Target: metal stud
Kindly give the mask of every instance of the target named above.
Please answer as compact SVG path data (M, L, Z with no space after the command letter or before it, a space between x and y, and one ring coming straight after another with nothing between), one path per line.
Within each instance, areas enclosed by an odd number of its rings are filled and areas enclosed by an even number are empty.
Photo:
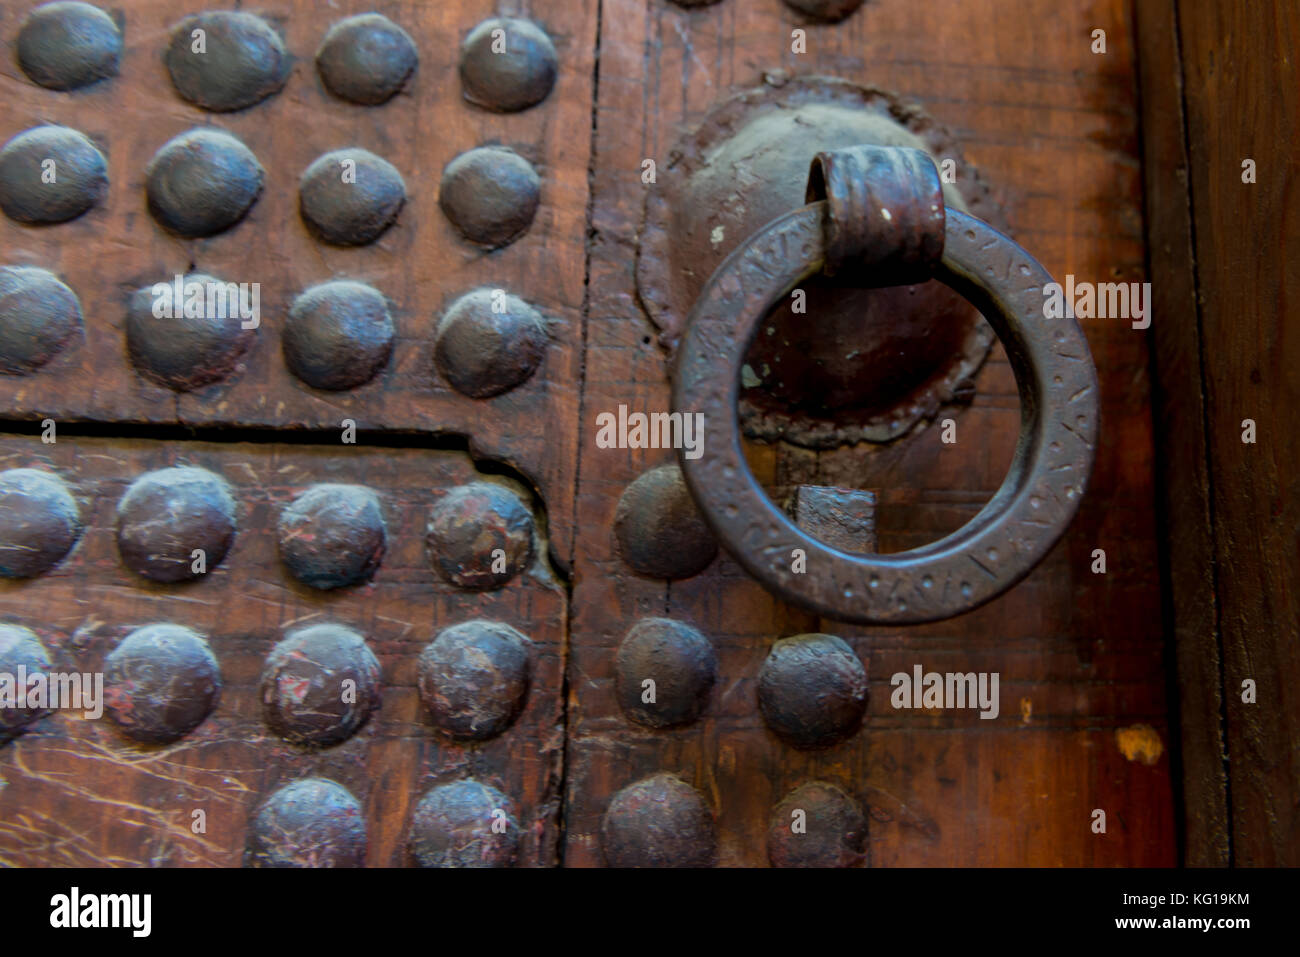
M273 731L295 744L325 746L345 741L364 724L379 701L380 665L360 633L338 624L321 624L295 630L272 649L262 673L262 698L265 719Z
M491 868L508 867L516 863L520 835L511 802L497 789L473 779L465 779L433 788L416 805L410 831L409 843L412 854L420 866L434 868Z
M860 866L865 858L864 849L867 833L866 820L856 801L832 784L814 781L802 785L790 793L773 809L768 832L767 848L769 861L773 867L801 867L846 868Z
M315 589L332 589L368 581L381 562L386 546L386 528L379 498L372 490L359 485L319 484L308 488L281 512L278 524L280 557L296 579Z
M675 579L693 576L708 566L717 555L717 543L686 488L680 469L675 463L648 470L627 486L620 498L616 512L614 530L624 560L639 573L656 578Z
M361 148L348 148L327 153L316 159L304 172L300 180L300 211L304 221L316 236L326 242L344 246L364 245L375 240L394 223L406 199L405 184L399 172L387 161Z
M26 627L0 623L0 675L15 683L12 690L17 693L16 676L21 668L29 678L36 675L47 675L53 667L49 655L36 634ZM47 708L25 706L0 708L0 744L3 744L24 728L49 713Z
M282 332L282 348L287 366L296 377L314 388L331 391L352 389L369 382L385 367L391 357L395 328L384 297L370 285L349 280L335 280L313 286L295 299Z
M436 332L434 360L439 371L459 392L473 398L488 398L511 390L529 379L543 358L548 341L547 325L540 313L522 299L495 289L478 289L458 298L440 320Z
M83 2L51 2L35 8L23 23L16 41L17 60L24 73L34 82L49 89L66 91L80 88L117 74L122 47L122 35L113 19L99 8Z
M81 534L82 528L77 504L60 477L50 472L21 468L0 472L0 577L14 579L35 577L51 569L67 555Z
M236 370L255 337L255 330L241 315L238 287L201 272L183 276L179 297L173 280L141 288L129 300L125 324L128 355L135 369L148 380L178 392L187 392L225 379ZM155 311L160 287L164 287L172 308L160 315ZM218 289L225 307L217 308L208 293Z
M439 204L445 215L467 240L492 248L505 246L522 236L532 224L540 199L540 178L532 165L517 153L505 147L493 146L472 149L454 158L444 169L440 185Z
M150 212L162 226L186 238L206 237L222 232L241 220L257 199L264 181L264 171L253 153L235 136L216 129L194 129L173 138L159 149L146 168L146 191Z
M503 486L493 482L475 482L451 490L433 507L426 537L429 554L434 567L444 579L462 588L481 590L501 587L530 565L533 553L533 515L515 493Z
M779 640L773 646L759 676L758 701L765 721L778 736L797 748L809 749L831 746L856 731L862 719L867 704L867 675L861 662L844 639L824 634L803 634Z
M304 778L278 789L259 809L250 828L249 863L253 867L276 868L364 867L367 849L366 819L360 802L343 786L325 778Z
M123 563L135 573L159 582L176 582L192 580L210 571L223 560L233 541L236 529L235 501L225 481L210 471L195 467L172 467L148 473L133 482L119 503L117 513L117 543Z
M837 22L846 18L858 9L864 0L785 0L787 5L813 19L831 23Z
M633 625L620 645L616 657L616 692L619 703L629 720L653 728L666 728L688 724L696 720L707 705L716 676L717 661L712 644L701 632L683 623L663 618L646 618Z
M714 863L716 852L716 834L713 815L700 792L670 774L661 773L639 781L620 790L611 801L604 816L601 830L602 846L606 862L613 867L708 867Z
M181 98L213 112L236 111L256 104L283 89L290 71L291 60L279 35L265 20L252 14L234 11L209 11L185 18L175 26L164 58L173 83Z
M418 65L418 52L410 36L388 18L376 13L368 13L346 18L334 24L327 33L316 55L317 69L326 88L337 97L362 105L378 105L387 101L402 89Z
M496 621L474 620L444 629L422 652L418 661L418 680L420 695L437 728L454 738L464 740L484 740L498 735L513 723L523 707L528 688L530 668L527 637L508 625Z
M525 19L493 17L483 21L470 32L462 45L460 71L465 98L474 104L499 112L513 112L526 109L544 100L554 87L557 71L556 51L548 35L534 23Z
M140 743L163 744L178 740L202 723L215 708L220 695L221 679L218 663L204 638L188 628L175 624L159 623L133 630L109 655L104 662L105 713L126 736Z
M27 374L40 368L56 356L82 327L82 311L76 294L52 273L37 267L0 267L0 373L15 375Z
M83 134L71 128L59 126L40 126L25 131L10 139L0 151L0 207L11 219L28 224L50 224L64 222L78 217L102 201L108 190L107 162L99 149Z

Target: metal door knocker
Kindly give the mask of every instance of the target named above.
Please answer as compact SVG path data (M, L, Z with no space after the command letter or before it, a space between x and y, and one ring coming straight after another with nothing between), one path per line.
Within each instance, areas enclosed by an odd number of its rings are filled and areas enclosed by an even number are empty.
M727 423L698 458L679 457L689 490L721 542L748 572L785 599L835 619L861 623L919 623L955 616L997 597L1029 573L1060 538L1080 503L1093 464L1098 414L1098 381L1087 342L1074 317L1045 318L1045 287L1053 281L1045 269L1014 241L978 218L945 206L938 173L928 154L911 148L860 146L817 154L810 169L805 206L774 220L729 254L705 285L691 313L676 359L673 410L703 412L708 422ZM1022 412L1020 436L1006 480L985 507L961 529L924 547L889 555L847 554L818 541L797 527L766 495L745 463L736 406L745 354L767 312L800 283L822 272L849 273L864 286L892 286L936 278L961 294L981 311L1003 342L1016 377ZM792 556L800 548L806 558L806 572L794 573Z

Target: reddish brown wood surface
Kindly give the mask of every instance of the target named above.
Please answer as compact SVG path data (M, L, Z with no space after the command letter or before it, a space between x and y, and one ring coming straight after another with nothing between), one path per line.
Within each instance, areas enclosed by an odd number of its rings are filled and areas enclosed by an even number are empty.
M1266 866L1300 863L1300 818L1297 814L1300 712L1291 677L1300 665L1300 610L1294 585L1300 577L1297 471L1300 449L1290 411L1300 396L1295 311L1288 294L1300 279L1297 238L1296 159L1297 78L1293 52L1300 37L1300 21L1293 4L1176 4L1163 21L1176 23L1178 44L1172 52L1181 101L1148 124L1147 144L1161 164L1148 169L1153 267L1179 298L1157 339L1162 423L1166 428L1162 480L1170 495L1170 591L1181 658L1188 862ZM1144 33L1143 49L1168 46L1153 33ZM1181 147L1187 171L1175 183L1177 153ZM1257 430L1254 444L1243 441L1247 418ZM1255 183L1244 182L1244 161L1253 160ZM1247 680L1257 689L1254 701L1245 700Z
M600 822L610 793L646 775L666 770L698 788L717 814L720 864L763 865L770 809L791 789L812 778L834 782L869 809L871 865L1172 864L1175 854L1153 509L1152 442L1145 335L1116 319L1084 322L1102 382L1102 436L1091 491L1065 540L1026 582L985 608L955 620L899 631L853 629L813 619L772 599L724 556L698 577L666 584L634 575L622 562L608 528L625 483L669 455L593 448L594 416L623 404L646 412L668 407L667 368L637 301L631 262L643 197L639 177L643 158L656 158L662 183L674 140L728 93L763 83L763 73L829 74L901 92L953 130L969 162L1004 195L1012 234L1054 273L1097 282L1142 279L1143 247L1130 6L1116 1L1071 10L1054 3L921 6L888 0L869 4L838 27L809 25L780 4L723 4L692 11L627 1L604 3L596 136L590 305L580 478L571 653L566 863L600 864ZM816 453L781 447L751 447L752 466L779 500L802 483L878 489L880 548L893 552L940 537L969 518L1000 483L1018 430L1018 405L1011 371L998 349L980 373L975 402L956 416L959 442L946 447L932 428L885 448ZM755 680L773 640L808 630L849 637L871 678L868 717L860 734L826 752L794 752L765 728L756 705ZM681 619L705 631L719 648L719 682L701 722L677 731L639 731L624 718L612 694L612 654L631 622L649 614ZM995 722L963 713L896 711L890 706L890 676L920 663L928 670L1001 672L1002 712ZM1162 755L1151 765L1122 750L1117 731L1144 725L1159 739ZM807 54L790 53L791 29L808 29ZM1107 550L1107 574L1090 573L1093 548ZM1092 29L1107 30L1107 54L1090 52ZM1108 833L1092 834L1090 814L1106 809Z

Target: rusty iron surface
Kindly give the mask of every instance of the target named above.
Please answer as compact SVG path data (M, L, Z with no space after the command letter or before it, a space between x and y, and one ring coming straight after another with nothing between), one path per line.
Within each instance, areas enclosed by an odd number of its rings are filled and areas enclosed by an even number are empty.
M712 442L699 458L680 457L688 488L722 543L741 565L784 598L835 619L865 623L920 623L960 614L996 597L1029 573L1059 539L1077 509L1090 474L1097 434L1098 386L1086 340L1073 316L1046 319L1044 305L1051 277L1027 252L987 224L949 208L939 278L975 303L998 331L1014 369L1024 411L1021 436L1006 480L987 506L961 529L933 544L895 555L849 556L818 542L789 520L763 491L745 461L736 413L744 353L772 305L795 285L819 273L826 265L826 223L829 219L872 216L871 207L850 203L846 194L831 192L826 198L776 220L733 252L706 284L678 350L673 409L704 414L706 422L730 424L730 439ZM794 569L796 549L807 556L807 573Z

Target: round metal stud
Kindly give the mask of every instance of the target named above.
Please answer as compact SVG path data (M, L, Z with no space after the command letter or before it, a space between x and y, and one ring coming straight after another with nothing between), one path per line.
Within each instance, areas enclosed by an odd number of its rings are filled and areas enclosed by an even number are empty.
M250 829L249 862L252 867L277 868L340 868L364 866L367 849L366 821L360 802L343 786L323 778L306 778L287 785L275 791L257 812Z
M616 512L614 530L624 560L637 572L654 578L675 579L690 577L704 570L717 555L717 543L687 490L681 471L675 463L648 470L631 483L621 495Z
M388 364L396 330L384 297L371 286L356 281L334 280L313 286L295 299L282 332L282 348L287 366L296 377L314 388L331 391L352 389L369 382Z
M0 623L0 673L15 677L21 667L29 677L39 674L44 676L50 672L52 663L48 653L35 633L26 627ZM49 709L41 707L0 707L0 745L23 728L47 714Z
M805 634L777 640L765 661L759 677L758 697L760 709L767 724L783 740L797 748L810 749L833 745L855 732L860 725L867 703L867 675L861 662L844 639L824 634Z
M108 188L107 166L103 154L85 135L73 129L60 126L40 126L25 131L10 139L0 151L0 207L11 219L28 224L50 224L64 222L78 217L103 200Z
M34 82L49 89L66 91L80 88L117 74L122 47L122 35L113 19L97 7L81 2L54 2L41 5L31 12L20 29L16 43L17 60L24 73Z
M413 814L409 840L411 852L420 866L432 868L495 868L512 866L517 860L520 834L511 803L498 789L471 779L465 779L433 788L420 799Z
M325 746L339 743L352 735L363 725L380 700L380 665L360 633L336 624L323 624L297 629L276 645L269 655L262 674L262 696L265 719L273 731L296 745Z
M531 377L544 356L548 341L546 322L537 310L518 297L493 289L478 289L458 298L446 312L438 324L434 349L434 361L441 374L461 393L473 398L486 398L498 395L517 387Z
M221 679L218 663L204 638L187 627L160 622L134 630L109 654L104 663L104 695L105 713L126 736L140 743L163 744L178 740L202 723L215 708L220 695Z
M773 867L851 868L863 864L867 828L863 813L855 801L834 785L822 782L809 782L792 791L773 810L769 827L767 845L769 861Z
M332 589L368 581L379 566L386 548L386 527L379 498L372 490L359 485L319 484L307 489L281 512L278 525L280 557L296 579L313 588Z
M616 657L616 692L619 703L629 720L653 728L667 728L688 724L696 720L706 707L716 676L717 663L712 643L701 632L683 623L663 618L646 618L634 624L620 645Z
M363 245L374 241L394 223L406 199L405 184L398 170L385 160L361 148L348 148L327 153L316 159L304 172L300 181L300 211L304 221L317 237L328 243L345 246Z
M508 625L488 620L473 620L444 629L422 652L418 661L418 680L420 696L436 727L454 738L464 740L484 740L498 735L513 723L523 707L528 688L530 668L527 637Z
M164 58L173 83L180 97L202 108L215 112L236 111L256 104L281 90L289 76L291 60L279 35L265 20L252 14L234 11L209 11L185 18L176 25Z
M148 380L178 392L187 392L223 380L236 371L243 356L254 340L256 333L241 316L241 306L245 305L235 284L227 284L207 274L193 273L183 277L179 296L174 279L137 290L129 300L126 319L126 341L128 354L135 369ZM158 309L160 302L170 308Z
M467 240L492 248L505 246L522 236L532 224L540 199L540 178L532 165L517 153L505 147L492 146L472 149L454 158L444 169L440 185L439 204L445 215Z
M462 588L481 590L499 588L529 566L533 553L533 515L516 494L504 486L490 482L477 482L452 489L433 507L426 540L432 564L444 579Z
M66 556L81 535L82 527L77 504L60 477L52 473L33 469L18 468L0 472L0 577L14 579L32 578L50 570Z
M186 238L206 237L222 232L241 220L257 199L264 181L264 171L255 156L239 139L223 131L212 129L194 129L173 138L160 148L146 168L146 191L150 212L162 226Z
M813 19L830 23L841 21L857 10L862 4L863 0L785 0L787 5Z
M155 581L168 583L193 580L216 567L224 558L234 539L236 528L235 501L225 481L210 471L195 467L172 467L148 473L134 481L119 503L117 511L117 543L122 562L134 572Z
M558 68L556 51L548 35L534 23L525 19L493 17L481 22L466 37L461 50L460 72L465 99L475 104L499 112L513 112L526 109L544 100L553 88Z
M611 867L638 868L660 867L695 868L712 866L716 853L716 832L712 813L699 791L672 775L661 773L639 781L620 790L611 801L604 816L601 829L602 847L606 861Z
M329 29L316 55L316 65L322 81L328 90L339 98L363 105L380 105L401 91L418 65L418 52L412 39L403 29L386 17L376 13L368 13L346 18L336 23Z
M0 374L23 375L39 369L57 355L82 327L82 311L76 294L52 273L37 267L0 267Z

